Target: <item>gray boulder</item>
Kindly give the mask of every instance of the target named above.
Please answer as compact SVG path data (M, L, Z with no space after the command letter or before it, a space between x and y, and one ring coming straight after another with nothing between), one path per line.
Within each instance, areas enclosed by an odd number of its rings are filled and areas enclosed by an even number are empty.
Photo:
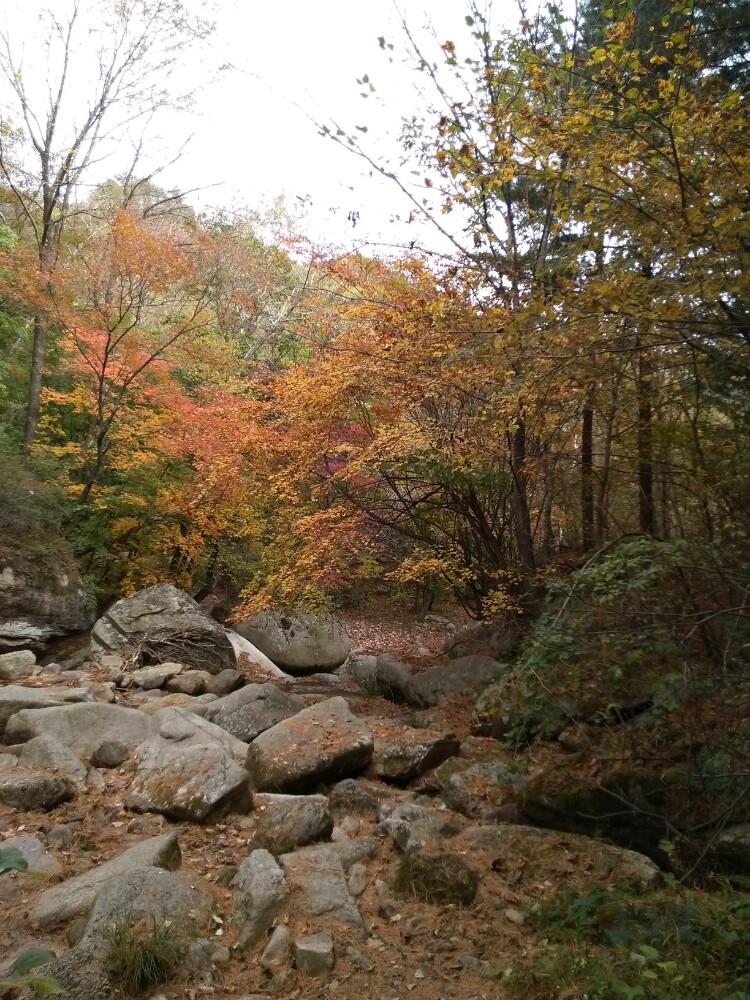
M28 650L20 650L13 652L0 654L0 681L11 682L27 678L33 675L36 664L36 657L34 653Z
M411 735L414 731L405 730L405 738L376 742L373 764L376 775L383 780L400 784L407 784L431 769L436 767L449 758L456 757L460 751L460 741L452 734L437 736L425 736L416 740Z
M21 546L5 541L0 552L0 649L7 650L34 648L41 649L48 640L84 630L90 626L94 618L78 571L71 557L59 555L28 554Z
M305 701L278 688L272 684L250 684L231 694L214 702L206 709L205 717L241 741L249 743L256 739L262 732L295 715L305 708Z
M57 706L68 703L94 702L94 696L88 689L40 688L35 688L13 685L4 687L0 687L0 737L4 734L8 721L11 717L25 709L42 709Z
M38 771L16 766L12 767L4 766L0 771L0 803L22 810L49 810L63 802L73 799L77 790L77 785L69 776L51 771Z
M167 741L156 740L143 743L138 754L138 769L124 800L126 808L141 812L157 812L171 819L199 822L233 811L244 813L248 811L250 802L248 774L232 757L226 749L217 743L193 744L171 744Z
M325 917L337 923L342 924L364 936L365 930L360 913L348 890L344 868L336 850L332 846L308 847L281 857L280 862L295 893L295 903L304 915L315 918Z
M413 703L413 695L411 689L412 669L409 665L387 656L358 655L350 657L339 671L339 676L349 678L367 693L385 698L396 703Z
M318 933L299 938L294 941L294 948L295 964L298 971L312 977L323 975L333 969L335 962L333 939L330 931L323 931Z
M41 875L47 877L60 874L62 866L58 860L48 852L45 846L38 837L31 835L24 835L5 839L2 843L3 849L16 849L23 856L28 865L28 874L33 878L37 878ZM8 873L0 876L0 880L17 876Z
M87 768L74 752L50 735L40 735L26 743L14 746L12 750L20 765L27 768L53 770L67 774L78 783L85 783L87 772Z
M415 676L411 682L411 692L414 703L423 707L430 707L436 705L444 698L455 694L470 693L479 691L497 679L498 675L507 670L506 666L487 656L476 655L459 658L444 666L433 667Z
M333 670L342 665L351 651L351 642L342 624L332 616L300 612L288 615L270 611L260 611L248 619L234 624L234 631L255 646L275 664L289 672L302 674Z
M183 671L183 665L178 663L164 663L155 666L145 667L133 671L130 677L135 686L144 690L150 690L164 687L167 682L178 675Z
M259 735L249 747L246 763L254 789L259 791L304 792L323 782L335 781L361 771L370 761L373 751L373 739L362 722L351 713L347 702L340 696L311 706Z
M95 623L91 638L92 652L95 658L112 653L131 651L142 664L174 662L184 664L216 674L225 669L233 669L236 665L234 650L223 628L217 623L190 597L170 584L163 583L151 587L118 601Z
M222 747L239 762L244 763L247 752L247 745L219 726L203 717L203 715L184 707L175 706L158 710L150 716L150 742L161 742L165 750L169 749L166 744L179 745L183 748L192 745L216 744Z
M212 897L185 884L179 876L157 867L143 867L133 869L115 876L98 892L86 922L78 948L90 954L100 953L107 949L111 929L126 919L131 927L144 918L152 918L158 922L168 921L182 944L205 933L209 926L212 909Z
M53 930L64 925L74 918L89 911L99 891L116 877L130 871L153 867L175 870L180 866L181 856L176 832L171 832L137 844L104 864L44 891L37 899L29 914L31 924L47 930Z
M287 901L289 894L289 886L282 870L268 850L258 849L242 862L232 883L234 891L233 904L233 922L238 934L238 943L241 948L251 947L261 939L272 925L276 916Z
M511 765L500 761L492 761L476 763L455 759L446 762L435 771L435 778L442 791L442 799L448 808L472 818L478 817L484 819L513 817L517 813L515 803L527 784L527 779Z
M5 741L12 744L25 743L41 735L47 735L63 745L85 761L91 761L101 745L114 740L131 750L138 746L148 734L149 719L138 710L105 703L92 702L34 709L23 709L11 717L5 729Z
M276 855L290 852L297 848L329 837L333 828L333 821L326 796L320 795L297 796L256 793L253 797L253 815L257 818L253 840L261 847Z

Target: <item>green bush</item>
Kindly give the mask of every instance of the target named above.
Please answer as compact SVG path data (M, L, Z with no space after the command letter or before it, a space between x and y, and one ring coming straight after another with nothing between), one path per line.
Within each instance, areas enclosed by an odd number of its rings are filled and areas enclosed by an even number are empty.
M529 910L532 925L544 936L538 947L529 950L528 958L496 973L503 981L512 1000L680 1000L747 1000L750 995L750 896L722 896L668 888L657 892L596 886L584 892L567 887L550 900Z

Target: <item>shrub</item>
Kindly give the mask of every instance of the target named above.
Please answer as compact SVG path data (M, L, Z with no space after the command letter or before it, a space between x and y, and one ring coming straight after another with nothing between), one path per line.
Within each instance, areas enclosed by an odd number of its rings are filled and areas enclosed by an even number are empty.
M105 964L110 977L130 995L137 995L158 984L166 981L179 964L185 950L176 933L167 920L153 917L147 922L133 920L132 915L128 914L120 918L109 930L107 936L108 951Z

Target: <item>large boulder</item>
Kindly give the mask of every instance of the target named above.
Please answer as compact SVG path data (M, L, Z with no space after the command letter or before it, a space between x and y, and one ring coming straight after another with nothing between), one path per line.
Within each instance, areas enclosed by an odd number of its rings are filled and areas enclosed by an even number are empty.
M171 819L199 822L233 811L247 813L250 803L248 772L234 760L229 752L218 743L194 744L170 744L162 739L144 743L139 751L137 772L124 801L126 808L141 812L157 812Z
M74 781L67 775L47 770L34 770L21 767L13 758L13 766L8 767L5 761L0 774L0 803L21 810L48 810L73 798L77 790Z
M361 915L354 900L349 893L343 864L335 848L327 846L307 847L293 853L282 855L279 860L295 895L295 906L304 916L317 922L322 918L344 926L349 932L354 931L364 938L366 933Z
M116 741L128 750L134 750L146 737L149 730L149 719L140 711L122 706L96 702L31 709L22 709L10 718L5 729L5 742L12 744L25 743L40 736L50 737L66 747L83 760L91 762L102 745Z
M271 926L277 914L287 902L289 895L289 886L283 872L272 855L266 850L256 849L241 863L232 884L234 890L233 903L233 921L238 937L238 944L241 949L253 946L263 937Z
M473 655L457 659L445 666L433 667L413 677L410 686L413 703L426 707L437 705L443 698L457 694L477 692L491 683L501 674L509 669L489 656Z
M205 717L238 739L250 743L266 730L295 715L306 707L302 699L284 691L270 684L250 684L206 707Z
M349 678L362 689L372 695L379 696L397 703L410 703L414 698L411 690L412 668L408 665L385 655L359 655L350 657L339 672L339 677Z
M52 930L64 925L75 917L88 912L101 889L123 873L150 867L156 867L174 870L180 867L181 857L176 831L172 831L137 844L105 863L43 892L37 899L29 914L30 923L46 930Z
M248 619L234 623L234 630L268 657L277 665L290 673L303 674L334 670L343 664L351 650L351 642L342 624L332 616L300 612L288 615L270 611L260 611Z
M47 641L86 629L91 625L94 615L79 573L72 558L66 555L28 554L22 547L5 542L0 549L0 651L28 648L42 650Z
M0 738L5 732L7 724L11 717L24 710L38 710L55 707L63 704L86 702L95 703L94 695L87 689L54 688L52 689L27 687L19 685L9 685L0 688ZM25 740L13 739L5 742L22 742ZM24 739L29 739L39 734L35 732Z
M118 601L95 623L91 638L92 655L96 658L112 653L130 652L141 665L175 662L192 666L216 674L225 669L234 669L236 665L234 649L222 626L217 623L188 595L170 584L161 583Z
M330 837L333 827L333 821L326 796L321 795L295 796L258 793L253 796L253 807L256 823L253 840L257 844L277 856L294 850L299 847Z
M346 699L335 697L312 706L260 734L249 747L246 762L254 790L261 791L298 793L313 789L318 783L334 781L358 773L367 766L373 754L374 740L363 723L351 713Z

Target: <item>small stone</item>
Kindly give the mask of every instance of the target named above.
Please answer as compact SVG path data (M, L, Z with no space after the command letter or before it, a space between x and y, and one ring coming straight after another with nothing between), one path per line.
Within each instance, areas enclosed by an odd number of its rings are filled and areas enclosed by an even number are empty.
M374 964L361 953L358 949L353 946L346 947L345 955L354 967L365 972L372 972L375 968Z
M205 680L205 692L222 697L243 686L246 682L243 674L239 671L235 669L225 669Z
M316 934L297 939L294 943L294 949L295 961L298 971L312 977L322 975L334 968L335 960L332 935L329 931L323 931Z
M514 908L507 908L503 911L506 919L517 925L521 925L525 923L525 917L523 913Z
M133 834L141 833L148 827L148 821L142 817L138 817L131 820L127 825L126 832Z
M228 964L231 956L229 949L225 946L203 938L199 938L190 946L188 954L189 959L195 966L199 967L222 966Z
M393 899L388 898L381 901L378 906L377 911L379 917L384 920L390 920L398 914L400 910L399 904Z
M62 824L57 824L50 829L47 835L47 840L50 845L60 850L65 851L70 847L73 841L73 832L70 826Z
M274 930L260 958L260 966L269 973L273 972L275 968L288 962L291 944L291 931L284 925L279 925Z
M467 970L473 970L479 967L480 961L476 956L470 955L464 955L459 957L459 962L462 967Z
M425 978L425 974L423 970L419 969L417 969L414 973L414 978L416 979L420 979L420 980Z
M351 868L347 884L350 895L356 898L363 894L366 888L366 881L367 871L365 866L360 863L356 863Z
M91 757L91 762L95 768L115 768L120 766L130 755L129 749L121 742L114 740L106 740L95 750Z

